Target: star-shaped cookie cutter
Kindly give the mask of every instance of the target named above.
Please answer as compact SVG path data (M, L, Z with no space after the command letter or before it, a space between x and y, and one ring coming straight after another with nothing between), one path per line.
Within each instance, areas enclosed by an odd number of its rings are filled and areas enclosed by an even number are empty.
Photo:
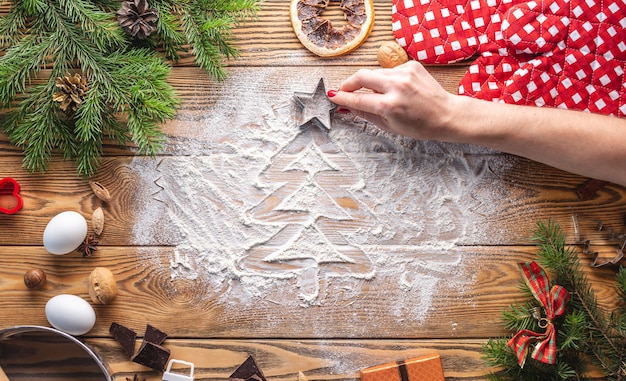
M331 102L327 95L323 78L320 79L313 93L294 92L294 100L296 111L297 125L301 128L306 128L314 125L330 131L331 125L331 113L338 107L332 102Z

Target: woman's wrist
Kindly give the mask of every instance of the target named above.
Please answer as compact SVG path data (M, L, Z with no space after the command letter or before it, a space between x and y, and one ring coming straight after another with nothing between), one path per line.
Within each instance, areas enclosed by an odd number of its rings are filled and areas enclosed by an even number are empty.
M479 109L483 102L478 101L475 99L465 96L451 94L446 107L442 115L441 129L442 133L442 140L453 143L477 143L482 140L485 133L480 118L476 117L475 113L479 113Z

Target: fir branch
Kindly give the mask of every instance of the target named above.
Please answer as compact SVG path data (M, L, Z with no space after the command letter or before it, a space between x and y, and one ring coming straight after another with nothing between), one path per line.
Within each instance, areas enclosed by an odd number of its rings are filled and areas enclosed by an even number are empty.
M4 56L0 57L0 103L9 106L18 93L23 93L30 82L46 65L48 61L47 57L52 49L54 38L42 38L35 35L31 35L24 38L19 44L9 49Z
M176 16L181 11L177 9L170 11L172 6L161 1L153 4L159 15L159 19L157 21L157 35L161 37L163 47L166 57L174 61L178 61L180 57L178 52L184 49L184 45L186 41Z
M172 88L166 82L170 69L162 63L155 54L146 50L134 50L121 56L115 56L114 60L123 62L114 73L118 77L126 78L133 85L128 88L124 102L116 104L118 110L128 116L127 126L132 140L139 145L139 152L154 155L160 150L164 137L161 132L158 124L173 117L179 103Z
M199 2L202 8L214 13L222 14L226 14L237 19L237 21L245 21L246 18L254 18L259 10L259 4L257 0L241 0L237 1L225 0L201 0Z
M516 332L525 329L536 331L539 328L537 320L532 316L531 311L533 308L539 306L533 300L529 300L525 303L520 303L511 305L508 310L505 310L502 315L505 328L508 330Z
M482 349L483 353L483 358L490 367L502 367L505 373L510 373L511 370L519 368L517 359L512 349L507 346L508 338L498 338L496 339L489 339Z
M578 350L584 345L584 341L586 337L586 332L587 324L585 314L581 311L573 311L573 312L565 316L562 329L557 332L559 339L561 351L569 349Z
M59 7L68 18L75 24L80 24L85 33L93 34L92 39L99 50L116 49L123 47L126 43L123 33L111 16L109 12L100 10L94 5L84 1L76 0L58 0Z
M78 173L95 173L101 161L102 143L102 139L91 139L79 143L77 149L77 158L76 162Z
M17 2L15 3L20 3L21 8L24 10L25 14L29 15L35 15L45 11L46 9L47 4L40 0L22 0L21 2Z
M105 111L106 103L102 98L102 93L98 83L94 83L88 92L86 98L77 112L75 118L74 133L78 142L83 143L90 141L99 140L103 130L102 121L103 123L103 115Z
M26 100L21 103L18 112L10 113L6 122L13 124L9 130L9 137L13 144L23 149L25 154L23 161L24 167L30 171L41 170L46 170L52 154L56 146L62 152L65 158L74 157L76 150L76 144L72 141L70 131L60 119L56 111L57 107L48 95L49 84L45 84L34 87L33 91Z
M202 34L202 21L196 10L192 9L184 9L181 19L184 32L189 43L193 46L192 51L194 54L194 59L198 66L207 71L211 77L221 81L226 78L226 73L223 67L222 61L222 57L218 48L212 44L206 36Z
M4 17L0 18L0 47L5 48L12 45L21 39L23 36L22 30L26 29L27 20L27 16L20 7L15 5L12 1L10 10Z
M563 380L568 380L575 379L577 375L576 371L573 367L568 364L564 362L561 362L557 364L555 374L558 379Z
M592 355L607 374L618 379L623 379L622 362L625 350L623 340L608 319L605 312L599 307L595 294L582 270L577 253L574 249L565 247L565 236L559 225L553 221L546 223L538 222L533 239L537 241L539 245L538 259L541 264L555 274L554 282L561 285L570 291L572 307L584 313L587 321L587 338L585 342L587 350Z
M126 42L109 9L99 8L96 2L79 0L29 0L12 7L11 19L3 19L0 28L12 32L12 22L26 26L26 32L14 32L12 44L0 58L0 102L10 109L2 125L11 142L24 150L24 167L31 171L45 171L53 154L60 153L65 159L75 159L78 173L88 177L97 170L102 152L104 134L123 145L133 140L140 151L155 155L164 139L159 124L174 116L179 103L172 87L166 82L171 69L154 53L139 49L127 49ZM70 109L71 115L63 115L53 98L56 77L64 77L72 71L79 71L88 81L86 95ZM42 78L42 68L51 67L50 76ZM118 122L118 116L128 116L128 123ZM116 4L108 0L98 2L109 7Z
M234 21L229 18L222 17L220 18L208 18L201 26L201 31L206 37L208 43L216 47L221 54L228 59L235 59L239 57L239 52L232 45L233 37L230 26Z
M210 1L202 0L190 1L156 0L151 3L159 12L159 20L157 24L157 34L168 58L175 60L179 58L178 52L185 50L190 47L196 64L216 80L223 80L227 76L224 67L224 60L239 58L239 53L233 43L232 26L249 18L255 17L259 7L259 0L230 0Z
M31 171L45 171L53 154L60 153L65 158L75 160L79 174L86 176L93 174L99 165L105 136L121 145L134 143L140 153L155 155L161 147L164 137L159 125L174 116L179 103L173 88L166 82L171 69L158 54L147 51L136 41L129 41L117 23L115 13L121 4L116 0L25 0L11 3L11 9L0 20L0 105L9 110L1 125L11 142L24 150L24 166ZM178 60L180 52L190 49L197 64L214 79L221 80L227 77L223 61L240 56L233 43L232 26L246 18L256 16L259 0L152 0L159 14L156 32L143 45L160 49L168 59ZM55 95L55 78L68 76L78 72L88 83L81 83L79 100L72 101L71 83L67 82L60 93ZM64 115L60 112L59 104L63 107Z
M571 299L567 306L567 314L553 322L557 332L557 341L556 364L552 366L535 361L527 361L523 369L518 366L512 349L506 346L506 339L490 340L482 349L488 364L500 368L489 378L495 380L584 380L586 359L590 358L600 367L610 380L623 380L626 375L624 362L626 351L626 319L624 308L609 314L599 306L595 295L582 269L577 251L566 246L565 235L558 224L550 221L546 223L538 222L533 238L538 243L538 260L545 269L552 273L552 284L558 284L569 290ZM518 331L533 324L528 316L534 302L533 297L526 294L528 302L513 305L502 314L508 328ZM622 298L626 300L626 270L620 269L616 279L618 292ZM539 332L531 327L532 331Z
M88 37L86 33L69 20L63 15L62 10L58 9L59 5L50 1L48 10L39 16L44 25L43 33L47 30L53 30L52 36L59 41L60 46L58 48L64 50L63 56L71 62L78 61L83 71L88 73L92 77L94 81L100 82L104 85L113 82L105 66L105 60L108 52L99 49L98 45L102 44L95 43ZM63 74L57 72L58 76Z

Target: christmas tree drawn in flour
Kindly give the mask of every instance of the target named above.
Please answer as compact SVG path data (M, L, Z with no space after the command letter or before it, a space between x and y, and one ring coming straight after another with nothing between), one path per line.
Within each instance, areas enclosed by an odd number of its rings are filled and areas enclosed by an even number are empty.
M259 187L272 189L269 195L257 205L247 211L247 216L253 224L279 226L279 231L267 240L254 245L248 251L247 256L238 263L242 269L260 274L272 273L297 274L301 298L310 301L317 299L325 279L344 276L368 279L374 275L374 269L370 260L362 250L348 241L344 236L364 227L371 227L376 221L375 217L350 191L350 187L354 187L363 180L352 162L339 147L330 140L327 129L319 123L306 123L297 136L271 159L268 165L259 175Z
M351 118L333 116L325 126L322 121L305 121L316 115L313 111L298 120L293 99L276 103L271 98L250 111L232 121L232 129L216 131L230 115L210 114L210 119L197 125L199 138L168 138L168 151L180 154L155 161L137 157L129 165L136 177L137 194L133 212L141 223L133 224L133 244L173 246L172 256L164 258L159 248L147 247L143 254L153 267L168 266L172 283L167 285L169 295L188 299L196 310L218 303L228 307L273 311L275 317L282 320L284 308L314 306L352 306L355 310L367 311L372 299L384 298L391 307L388 318L410 316L412 321L421 322L428 318L430 309L439 296L474 283L476 274L466 250L456 247L483 241L502 243L492 212L507 207L509 199L528 199L527 190L510 186L501 177L514 163L497 157L474 154L438 143L410 146L392 136L372 130ZM366 331L368 315L354 315L354 324ZM277 320L269 319L264 329L271 333Z

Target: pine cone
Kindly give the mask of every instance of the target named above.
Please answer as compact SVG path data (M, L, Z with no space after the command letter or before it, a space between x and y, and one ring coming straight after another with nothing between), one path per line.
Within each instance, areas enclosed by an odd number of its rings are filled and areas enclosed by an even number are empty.
M155 8L149 8L146 0L135 0L131 1L122 1L122 8L117 11L118 21L119 25L130 35L139 39L145 39L152 33L156 31L156 21L159 19Z
M58 90L53 96L53 101L60 103L60 109L68 115L73 115L85 99L88 90L87 83L87 79L76 73L72 76L68 74L62 78L58 76L55 81L55 84Z

